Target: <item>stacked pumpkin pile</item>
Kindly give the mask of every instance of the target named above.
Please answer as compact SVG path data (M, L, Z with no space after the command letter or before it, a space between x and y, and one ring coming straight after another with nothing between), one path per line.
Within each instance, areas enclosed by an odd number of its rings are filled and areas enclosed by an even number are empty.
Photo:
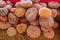
M38 1L40 0L20 0L22 1L18 2L14 5L9 1L7 1L7 3L3 1L0 1L0 29L7 29L7 35L11 37L16 35L17 33L17 32L21 34L23 33L27 33L28 36L32 38L38 38L43 32L43 34L45 37L50 39L54 37L55 36L55 32L54 29L57 28L58 28L58 24L55 20L54 22L54 18L58 15L57 7L58 9L60 5L58 4L60 3L54 2L50 2L47 4L40 2Z

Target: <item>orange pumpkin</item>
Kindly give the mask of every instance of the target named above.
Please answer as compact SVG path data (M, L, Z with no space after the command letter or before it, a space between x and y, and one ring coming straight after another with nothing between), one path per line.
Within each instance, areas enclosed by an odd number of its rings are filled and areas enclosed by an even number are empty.
M18 24L16 28L18 33L22 33L26 32L27 26L27 24L23 23L19 23L21 24Z
M41 35L41 31L38 26L36 26L30 25L27 29L27 35L32 38L37 38Z
M33 4L31 0L21 0L20 3L21 7L28 8L30 8Z
M39 16L41 17L48 18L52 16L52 12L49 8L43 7L39 9Z
M13 27L9 27L7 30L7 35L10 37L12 37L16 35L17 33L15 28Z
M18 17L24 17L26 12L26 9L24 8L17 8L15 12L15 15Z

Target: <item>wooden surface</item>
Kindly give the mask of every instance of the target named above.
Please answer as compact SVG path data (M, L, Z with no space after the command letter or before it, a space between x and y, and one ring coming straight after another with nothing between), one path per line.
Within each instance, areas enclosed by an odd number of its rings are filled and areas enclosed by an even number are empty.
M7 36L6 31L7 30L0 30L0 40L60 40L60 27L56 29L55 28L55 33L56 33L55 37L53 39L49 39L45 38L41 33L41 36L39 38L33 39L29 38L26 34L27 33L21 34L17 34L16 36L12 37Z

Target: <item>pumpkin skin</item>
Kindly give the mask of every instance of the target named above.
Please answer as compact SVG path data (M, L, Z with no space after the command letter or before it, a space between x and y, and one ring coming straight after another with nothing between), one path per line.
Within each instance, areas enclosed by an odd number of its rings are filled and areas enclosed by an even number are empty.
M45 28L51 28L53 26L54 22L53 18L51 17L47 19L45 18L40 17L39 22L40 25Z
M13 8L12 7L11 5L5 5L7 6L3 7L9 11Z
M12 8L10 11L10 12L15 13L16 8Z
M49 8L43 7L39 9L39 16L42 17L47 18L51 17L52 13L52 12Z
M34 3L30 0L21 0L20 3L21 7L28 8L30 8L33 4Z
M8 15L8 10L4 8L0 8L0 16L4 16Z
M20 8L21 6L20 7L20 2L16 2L15 6L16 8Z
M0 16L0 20L4 22L6 22L8 18L6 16L2 17L4 16Z
M18 17L24 17L25 15L26 9L24 8L17 8L15 11L15 15Z
M55 32L51 27L48 32L43 32L43 34L46 38L51 39L55 36Z
M56 9L60 7L60 4L57 2L49 2L48 5L49 8L53 8Z
M41 7L41 5L39 3L35 3L32 7L35 7L38 11Z
M41 30L44 32L48 32L50 28L45 28L41 26Z
M15 28L13 27L9 27L7 30L7 35L10 37L12 37L16 35L17 33Z
M28 21L34 21L36 18L38 14L38 12L36 8L32 7L33 8L29 8L26 13L25 16Z
M13 6L13 4L9 1L7 1L7 5L9 5Z
M12 25L8 22L0 22L0 29L6 29L10 27Z
M39 38L37 37L41 36L41 31L39 27L37 26L30 25L27 29L27 35L32 38Z
M27 26L27 24L23 23L21 23L17 25L16 29L18 33L22 33L26 32Z
M40 2L41 7L47 7L47 4L43 2Z
M58 11L55 9L51 9L52 13L52 17L51 15L52 18L56 18L58 14Z
M52 27L54 29L58 28L58 24L55 20L54 23Z
M18 23L18 19L15 15L14 13L9 13L8 17L8 21L12 24L17 24Z
M6 4L6 3L7 2L3 1L0 0L0 8L4 7Z

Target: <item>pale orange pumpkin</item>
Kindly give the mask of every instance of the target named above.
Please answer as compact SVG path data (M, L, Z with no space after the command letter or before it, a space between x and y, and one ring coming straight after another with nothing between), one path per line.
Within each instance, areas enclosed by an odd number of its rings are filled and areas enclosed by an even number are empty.
M26 12L26 9L24 8L17 8L15 11L15 15L18 17L24 17Z
M25 16L28 21L33 21L37 18L38 12L36 8L32 7L33 8L29 8L26 13Z
M21 0L20 3L21 7L28 8L30 8L33 4L31 0Z
M36 26L30 25L27 29L27 35L32 38L37 38L41 35L41 31L38 26Z
M7 35L10 37L12 37L16 35L17 33L15 28L13 27L9 27L7 30Z
M27 26L27 24L23 23L19 23L21 24L18 24L16 28L18 33L22 33L26 32Z
M59 8L59 3L57 2L52 2L54 1L48 3L48 5L49 8L56 8L54 9Z
M46 38L50 39L54 38L55 34L54 30L51 28L50 28L48 32L43 32L43 34Z
M52 27L53 28L55 29L58 28L58 24L55 20L54 23Z

